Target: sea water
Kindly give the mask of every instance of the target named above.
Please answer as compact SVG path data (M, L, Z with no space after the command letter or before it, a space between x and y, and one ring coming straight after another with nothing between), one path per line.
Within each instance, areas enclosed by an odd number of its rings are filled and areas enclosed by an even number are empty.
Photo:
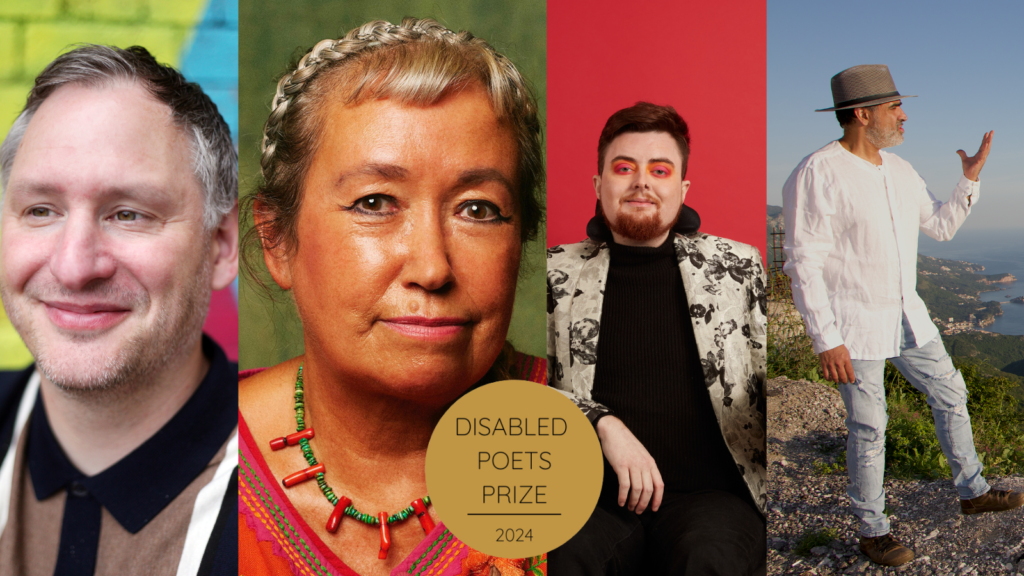
M1011 273L1017 278L1017 282L994 284L993 288L998 287L998 291L982 292L979 300L1000 302L1003 313L985 330L1008 335L1024 335L1024 304L1010 303L1009 299L1024 296L1024 229L998 229L994 230L962 230L949 242L938 242L922 234L919 243L919 253L932 257L971 262L985 266L984 274Z

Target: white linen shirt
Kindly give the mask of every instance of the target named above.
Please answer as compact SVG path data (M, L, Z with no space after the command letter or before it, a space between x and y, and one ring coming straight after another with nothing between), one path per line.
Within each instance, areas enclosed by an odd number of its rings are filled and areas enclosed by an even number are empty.
M791 278L794 303L803 319L816 354L845 344L853 360L879 360L899 356L903 315L907 320L917 346L925 345L939 334L916 290L918 229L940 242L952 238L978 199L980 184L962 176L948 203L939 202L909 163L895 155L881 150L882 166L877 166L855 155L835 141L803 159L784 184L785 272Z

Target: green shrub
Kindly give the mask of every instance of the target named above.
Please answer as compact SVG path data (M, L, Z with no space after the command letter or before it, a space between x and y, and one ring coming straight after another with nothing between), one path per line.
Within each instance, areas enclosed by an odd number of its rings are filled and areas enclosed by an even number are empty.
M793 550L795 554L802 556L809 556L812 548L820 546L827 546L839 537L836 528L824 528L817 530L805 532L797 543Z
M814 472L817 476L825 476L841 472L845 473L847 469L845 461L845 452L842 460L838 459L831 463L826 462L822 460L815 460L812 465Z
M1024 474L1024 414L1012 393L1017 384L1004 377L983 375L976 364L954 359L954 365L960 370L968 391L968 408L971 418L976 450L989 475ZM949 477L951 473L935 434L934 422L924 394L917 391L891 364L886 363L885 384L890 417L886 437L886 467L893 476L904 478L928 478Z
M801 318L793 305L787 277L781 273L771 274L769 281L769 296L767 343L767 378L782 376L796 380L803 379L816 382L823 382L820 372L820 363L813 349L811 341L806 334Z

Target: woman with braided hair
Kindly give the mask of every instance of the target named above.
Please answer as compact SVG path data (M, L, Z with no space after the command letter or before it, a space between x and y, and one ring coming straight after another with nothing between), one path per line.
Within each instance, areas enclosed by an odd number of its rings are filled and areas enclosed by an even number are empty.
M513 575L547 573L543 558L511 560L490 557L467 548L437 520L426 491L424 464L430 434L446 407L476 384L511 378L544 381L545 361L515 352L506 341L524 244L536 234L542 213L537 196L543 181L541 138L535 101L512 63L468 32L455 33L431 20L406 19L399 25L374 20L340 38L319 42L280 80L264 130L261 162L263 182L249 202L254 224L244 240L249 258L261 255L275 284L292 295L302 322L305 354L276 366L240 374L239 572L246 574L332 574Z

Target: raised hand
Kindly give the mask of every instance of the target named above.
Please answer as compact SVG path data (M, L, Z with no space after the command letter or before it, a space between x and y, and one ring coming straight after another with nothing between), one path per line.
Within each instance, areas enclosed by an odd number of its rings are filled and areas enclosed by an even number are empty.
M989 131L984 136L980 147L977 153L969 158L963 150L957 150L957 154L961 157L964 176L970 180L977 181L979 177L981 170L985 163L991 147L992 138L994 131Z

